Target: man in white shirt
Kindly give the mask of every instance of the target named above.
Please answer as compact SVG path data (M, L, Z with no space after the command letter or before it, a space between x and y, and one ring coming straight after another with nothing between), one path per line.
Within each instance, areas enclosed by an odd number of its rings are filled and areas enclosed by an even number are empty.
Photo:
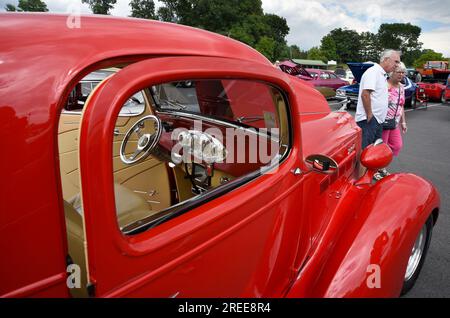
M376 64L365 71L361 79L356 113L355 118L358 125L362 130L362 147L363 149L374 142L382 136L382 124L385 120L388 108L388 96L387 73L391 72L395 69L396 65L400 63L400 52L393 50L385 50L382 54L380 60L380 64Z

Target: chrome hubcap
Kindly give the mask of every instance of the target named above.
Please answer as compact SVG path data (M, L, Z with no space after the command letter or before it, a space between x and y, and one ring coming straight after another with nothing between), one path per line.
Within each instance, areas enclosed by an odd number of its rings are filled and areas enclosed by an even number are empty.
M405 275L405 281L409 280L414 274L419 264L422 257L425 245L427 228L425 224L422 228L418 236L412 249L411 254L408 261L407 269Z

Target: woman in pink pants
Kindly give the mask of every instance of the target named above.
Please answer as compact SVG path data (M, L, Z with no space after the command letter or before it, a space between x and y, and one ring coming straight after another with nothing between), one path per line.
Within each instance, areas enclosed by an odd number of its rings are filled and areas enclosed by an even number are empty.
M389 130L383 130L382 135L383 142L389 145L393 152L394 156L398 156L403 146L401 131L406 134L407 128L405 115L404 111L405 97L404 85L400 81L405 77L406 69L404 64L400 63L390 75L388 82L388 91L389 95L388 104L388 111L386 116L386 120L395 118L396 128Z
M403 146L402 134L407 132L406 120L404 111L405 97L404 85L400 81L404 78L406 71L406 66L401 62L390 75L388 82L388 91L389 95L388 104L388 110L386 120L395 118L396 128L387 130L383 129L382 136L383 142L389 146L393 152L394 157L398 156ZM382 169L380 173L385 176L389 174L386 169Z

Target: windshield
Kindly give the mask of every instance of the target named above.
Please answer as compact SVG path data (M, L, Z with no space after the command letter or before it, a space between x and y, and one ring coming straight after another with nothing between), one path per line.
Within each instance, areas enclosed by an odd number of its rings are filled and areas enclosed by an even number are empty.
M441 68L445 68L445 66L443 62L427 62L427 68L439 68L439 69Z
M160 111L172 111L189 113L216 118L244 126L248 126L258 128L272 128L279 127L279 123L275 119L272 102L276 93L276 89L264 84L256 82L241 80L231 80L203 80L189 81L188 85L184 82L173 82L156 85L151 88L153 98L157 108Z

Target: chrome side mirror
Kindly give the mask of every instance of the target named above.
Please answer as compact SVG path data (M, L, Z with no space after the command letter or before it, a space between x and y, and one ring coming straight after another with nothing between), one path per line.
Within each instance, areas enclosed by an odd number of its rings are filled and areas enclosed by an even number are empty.
M329 157L324 155L315 154L307 157L305 161L306 161L306 164L310 167L310 171L313 171L318 172L324 174L333 174L337 172L338 170L338 166L337 162L333 159Z

